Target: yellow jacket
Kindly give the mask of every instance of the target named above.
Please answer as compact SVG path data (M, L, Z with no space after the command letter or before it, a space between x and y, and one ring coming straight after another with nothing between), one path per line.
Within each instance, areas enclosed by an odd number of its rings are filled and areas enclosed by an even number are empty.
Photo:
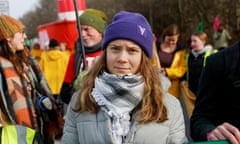
M52 94L56 95L60 93L60 91L63 81L65 75L66 67L67 69L68 58L69 58L67 54L58 50L48 50L42 54L40 61L40 66L45 76L49 86L52 92Z
M185 61L186 55L186 50L184 49L182 50L177 51L174 55L173 61L170 67L165 69L166 71L166 73L171 82L172 86L170 87L169 92L170 93L178 98L180 98L180 83L179 79L183 77L186 72L186 59Z
M44 50L38 49L33 49L30 51L30 55L36 59L39 64L41 56L41 55L43 51Z
M160 71L161 69L161 67L158 55L156 45L154 41L153 46L153 50L152 55L151 62L153 66L154 67L159 69Z

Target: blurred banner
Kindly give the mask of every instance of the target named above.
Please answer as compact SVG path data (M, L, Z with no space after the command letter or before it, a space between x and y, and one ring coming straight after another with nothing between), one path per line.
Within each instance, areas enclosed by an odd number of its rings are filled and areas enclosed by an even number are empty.
M39 43L41 47L41 49L45 49L44 48L50 39L53 38L57 39L60 43L64 43L66 44L66 48L71 51L74 50L76 39L77 41L78 36L76 20L74 5L74 4L73 0L58 0L58 12L59 20L49 23L41 25L38 28ZM85 0L77 0L78 12L80 16L85 9L86 9L85 4Z
M217 31L220 25L219 17L217 16L215 16L213 26L214 31Z
M73 0L58 0L58 13L59 19L64 20L62 19L70 20L74 20L76 19L74 7L74 3ZM86 9L85 6L85 0L77 0L77 4L79 15Z

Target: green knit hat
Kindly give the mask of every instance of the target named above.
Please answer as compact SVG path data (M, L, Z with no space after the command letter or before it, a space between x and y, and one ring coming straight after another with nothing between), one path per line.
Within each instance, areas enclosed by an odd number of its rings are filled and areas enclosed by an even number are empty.
M83 13L79 18L80 18L80 24L83 25L88 25L93 27L101 33L103 33L107 25L107 17L104 13L104 12L94 9L86 9Z

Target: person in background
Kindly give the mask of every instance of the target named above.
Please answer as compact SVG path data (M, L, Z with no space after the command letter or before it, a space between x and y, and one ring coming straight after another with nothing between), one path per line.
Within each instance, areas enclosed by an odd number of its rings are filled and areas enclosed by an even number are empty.
M206 33L204 32L196 32L192 34L190 40L191 40L190 45L190 51L187 53L186 58L187 71L184 79L181 83L184 88L191 91L188 93L183 93L182 96L188 113L189 119L191 115L194 108L195 101L197 93L197 90L199 83L200 76L203 69L206 63L206 58L217 51L213 49L213 48L208 42L208 37ZM194 95L189 95L189 94L193 94Z
M99 144L113 143L120 144L124 143L143 144L157 144L161 143L168 144L178 144L186 142L185 132L185 128L182 110L179 101L173 96L167 92L170 82L164 75L160 75L159 70L154 68L151 61L153 46L153 34L150 26L145 17L138 13L133 13L125 11L121 11L115 15L111 24L106 29L102 45L103 53L99 59L83 78L80 88L73 96L69 105L66 115L66 119L64 127L64 133L62 139L62 144L98 143Z
M60 42L59 45L60 49L59 50L66 54L68 57L68 59L71 54L71 52L67 47L67 46L65 42Z
M231 40L232 38L228 31L226 31L228 30L224 28L223 24L220 24L218 30L216 31L214 31L213 38L214 44L214 48L220 50L224 49L224 48L228 47L228 43L230 39Z
M45 138L43 132L45 130L43 126L45 118L41 115L43 110L52 110L54 107L53 100L49 89L44 78L41 74L41 71L36 72L35 69L39 68L36 61L34 64L30 60L24 44L24 39L26 38L26 34L23 32L24 26L21 22L7 15L0 15L0 75L0 91L1 95L0 99L1 103L0 107L2 111L6 117L6 124L12 124L23 125L30 128L35 129L37 132L36 141L39 143L43 143ZM45 96L40 99L38 99L37 89L38 85L40 87ZM36 82L35 77L39 77L38 82Z
M103 36L103 33L107 24L107 18L105 14L101 11L94 9L86 9L80 17L79 16L81 27L81 36L86 55L86 70L88 70L95 62L97 58L102 52L101 48L101 44ZM73 85L74 80L78 77L79 73L81 73L80 69L82 68L82 61L80 56L82 51L78 48L70 57L62 86L60 94L61 99L67 104L68 104L70 100L74 90Z
M205 66L207 57L216 52L210 44L208 44L208 37L206 33L204 32L195 32L197 33L193 33L191 37L191 49L186 58L187 60L187 68L186 79L188 83L189 87L189 88L195 95L197 94L197 90L200 77L202 71L204 66Z
M157 45L157 50L162 70L165 74L170 80L172 85L170 89L169 90L170 93L178 98L180 98L180 80L184 75L186 71L186 63L185 61L186 51L183 47L178 41L180 34L178 26L175 24L171 24L163 30L162 37L161 35L161 40L157 40L156 47Z
M66 45L66 43L62 42L59 44L59 50L63 52L65 52L67 50Z
M53 96L57 99L58 95L59 95L65 74L68 62L68 57L64 52L60 51L60 49L58 41L55 39L50 39L49 44L49 48L41 58L40 62L39 64L44 74L52 92Z
M232 144L240 144L240 119L239 117L240 107L239 103L240 99L240 74L240 42L236 42L236 43L229 47L213 55L209 56L207 60L201 76L199 85L195 107L191 119L191 135L194 141L199 141L227 140Z
M49 41L45 41L47 42L44 42L43 47L43 51L47 51L49 48Z
M40 44L38 43L34 43L30 51L30 55L36 59L39 64L40 61L42 52L44 51L42 49L41 51Z

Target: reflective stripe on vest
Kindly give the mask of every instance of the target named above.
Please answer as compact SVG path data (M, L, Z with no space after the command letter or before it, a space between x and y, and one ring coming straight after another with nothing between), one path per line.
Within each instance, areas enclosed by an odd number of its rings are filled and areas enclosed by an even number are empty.
M219 51L215 49L213 50L208 50L205 52L204 59L203 66L204 68L206 64L206 60L209 55L210 57L210 55L215 53Z
M206 64L206 60L209 55L210 57L210 55L218 52L219 51L215 49L213 50L207 50L204 55L203 66L204 68ZM189 54L190 56L189 51L186 56L186 61L187 71L186 80L189 81L189 71L188 73L189 66L188 68Z
M1 144L33 144L34 139L35 137L36 131L30 128L24 127L26 126L16 125L7 125L3 127L2 126L1 140Z

